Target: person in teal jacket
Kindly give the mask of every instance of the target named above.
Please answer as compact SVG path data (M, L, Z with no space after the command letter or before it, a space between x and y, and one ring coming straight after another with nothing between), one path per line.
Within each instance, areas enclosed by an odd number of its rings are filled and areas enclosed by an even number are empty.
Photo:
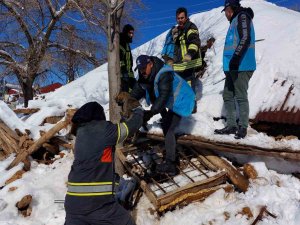
M225 0L225 6L223 10L230 24L226 37L223 55L223 69L226 76L223 96L224 104L227 115L227 126L222 129L216 129L215 134L235 134L236 139L244 138L247 134L247 130L249 118L249 110L248 93L247 93L249 81L251 77L256 69L255 52L255 33L252 21L254 14L251 8L245 8L241 7L239 0ZM236 110L235 99L238 106ZM239 116L238 121L236 117L237 113Z
M130 95L139 101L142 98L146 98L147 102L152 104L151 109L144 112L144 123L148 121L154 115L160 113L162 117L162 127L165 137L166 159L164 163L157 165L156 172L161 173L166 173L172 176L176 175L178 173L177 164L178 163L176 149L176 145L175 130L179 123L182 117L186 117L192 114L195 102L194 101L195 95L192 89L185 80L175 73L173 69L168 65L164 65L164 62L157 57L144 55L140 55L136 60L139 73L139 78Z

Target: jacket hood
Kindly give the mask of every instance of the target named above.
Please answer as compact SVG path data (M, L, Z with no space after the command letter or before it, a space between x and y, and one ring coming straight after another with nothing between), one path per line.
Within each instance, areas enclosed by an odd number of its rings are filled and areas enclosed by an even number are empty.
M120 33L120 42L123 43L132 43L132 38L127 34L129 33Z

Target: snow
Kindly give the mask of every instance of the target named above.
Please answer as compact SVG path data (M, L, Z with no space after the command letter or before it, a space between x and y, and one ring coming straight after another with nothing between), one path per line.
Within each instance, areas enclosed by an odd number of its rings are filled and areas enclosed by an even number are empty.
M272 159L264 160L260 157L244 157L235 154L229 157L245 162L250 162L257 170L260 178L250 181L250 189L245 193L234 192L230 193L219 190L202 202L193 203L183 208L168 212L158 219L158 215L148 210L153 207L144 195L137 206L137 225L168 224L213 224L217 225L226 224L235 224L248 225L254 220L262 206L266 206L269 211L278 217L265 216L258 224L281 224L298 225L300 220L300 181L293 176L278 173L288 173L300 170L295 163ZM250 81L249 91L250 111L250 117L254 118L257 113L266 109L275 109L282 104L285 95L290 86L294 86L293 93L284 106L289 110L294 106L300 107L300 66L299 62L300 54L300 13L260 0L242 1L242 5L251 7L255 13L254 22L256 33L256 39L265 39L256 43L257 69ZM73 159L73 154L65 150L63 158L57 157L56 161L50 165L38 164L32 160L30 171L25 173L22 178L4 187L5 181L22 168L21 164L8 171L4 170L14 158L13 154L7 159L0 162L0 187L4 186L0 191L0 225L63 225L65 213L62 204L54 203L54 200L63 200L65 195L67 178ZM226 32L229 25L220 7L210 11L190 16L199 28L203 44L209 37L214 36L216 40L214 47L207 52L206 57L208 68L198 86L198 112L187 118L183 119L178 131L204 137L211 140L258 146L268 148L288 148L296 151L300 151L300 143L298 139L276 141L267 135L248 128L248 136L242 140L235 140L233 135L223 136L213 134L213 130L224 126L223 121L213 121L213 117L221 117L223 110L223 102L221 93L223 88L222 54ZM100 103L108 115L108 103L109 99L108 86L107 63L80 78L41 98L29 102L29 108L40 108L41 110L29 117L18 118L8 107L4 102L0 101L0 119L13 129L17 128L23 131L28 128L36 140L39 136L39 130L49 130L53 125L40 126L41 122L48 116L62 116L67 108L77 108L90 101L96 101ZM139 54L159 55L167 32L132 51L135 59ZM15 204L26 194L31 194L33 198L32 205L33 209L31 217L25 218L18 214ZM162 132L157 123L158 115L150 120L150 132ZM247 205L255 217L248 220L246 216L239 213ZM15 191L9 192L9 187L18 187ZM224 213L229 216L227 220Z

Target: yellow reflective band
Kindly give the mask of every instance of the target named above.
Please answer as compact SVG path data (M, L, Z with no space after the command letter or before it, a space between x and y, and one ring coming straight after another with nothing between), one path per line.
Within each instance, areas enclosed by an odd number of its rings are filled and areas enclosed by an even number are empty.
M86 183L88 182L83 183L71 182L66 183L69 185L77 186L76 185L80 186L89 185L109 185L114 183L112 182L92 182Z
M111 195L116 193L110 192L94 193L76 193L68 192L65 194L73 196L98 196Z
M120 143L119 142L120 136L120 124L119 123L117 124L118 130L118 135L116 144Z
M195 44L190 44L188 48L190 51L190 49L193 50L198 51L198 46Z
M120 50L125 53L126 53L126 51L120 44Z
M123 124L126 130L126 138L125 136L124 140L128 137L129 133L129 130L127 124L123 122L122 124Z
M186 42L184 39L180 41L180 44L182 57L183 59L186 53L187 53Z
M186 82L190 85L188 86L191 86L191 81L190 80Z
M200 58L196 59L195 59L189 62L185 62L177 64L173 64L173 68L175 72L178 71L180 72L185 70L188 69L194 68L196 67L200 67L202 64L202 59Z
M199 34L198 31L199 30L191 29L187 32L187 38L188 38L190 34Z

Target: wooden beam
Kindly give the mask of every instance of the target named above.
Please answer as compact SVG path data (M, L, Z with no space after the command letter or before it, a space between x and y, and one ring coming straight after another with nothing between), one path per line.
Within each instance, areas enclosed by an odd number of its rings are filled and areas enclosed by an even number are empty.
M12 110L17 114L21 113L26 114L32 114L39 111L41 109L37 108L21 108L17 109Z
M225 152L237 154L252 155L257 156L257 155L261 156L265 156L278 158L282 158L286 160L295 161L300 161L300 151L296 151L289 149L268 149L260 147L255 146L238 144L234 143L225 143L206 139L201 137L197 137L190 135L186 135L181 137L176 141L180 144L183 144L189 146L199 147L205 149L209 149L209 150ZM164 141L164 137L159 134L147 134L147 137L156 140Z
M226 174L225 172L221 172L211 177L194 183L190 183L173 191L167 193L162 196L163 197L158 197L158 206L165 205L177 199L181 196L186 193L193 193L198 191L201 189L205 189L210 188L214 186L219 185L225 182L227 178L226 179Z
M17 141L19 140L19 137L16 132L10 129L7 125L2 122L1 124L0 122L0 128L4 130L6 133Z
M219 185L212 187L208 188L199 190L197 192L191 193L184 193L176 199L169 203L164 205L161 205L158 209L159 212L162 212L168 209L170 209L180 204L184 203L185 205L196 201L201 201L203 200L216 191L222 188L226 191L233 188L231 187L233 186L226 184L221 184L223 185Z

